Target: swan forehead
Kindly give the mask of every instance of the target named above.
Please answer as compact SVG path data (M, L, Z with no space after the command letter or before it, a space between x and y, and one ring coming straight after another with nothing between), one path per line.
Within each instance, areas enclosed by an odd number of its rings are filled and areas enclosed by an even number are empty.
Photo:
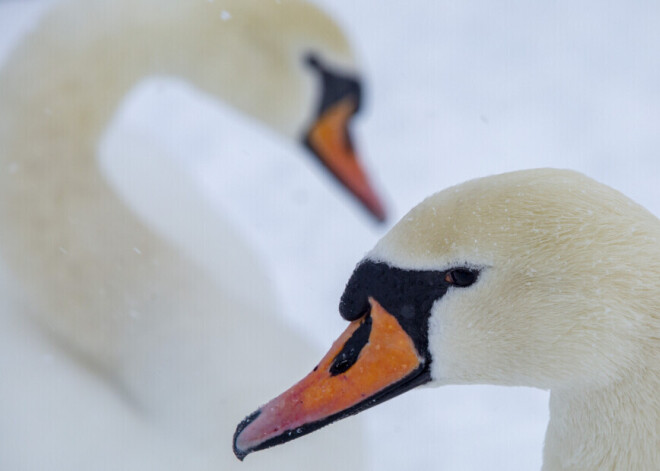
M320 9L308 2L299 0L284 0L276 2L267 2L257 5L239 0L223 0L214 2L213 7L224 13L231 15L231 19L223 26L235 29L238 33L264 49L289 49L297 55L302 55L316 51L322 53L325 59L334 66L351 71L356 67L350 45L340 26L328 15Z
M307 49L315 48L324 54L325 59L329 61L332 66L341 68L348 72L355 72L356 65L350 43L337 22L317 7L306 1L295 0L281 3L286 9L281 15L283 23L278 30L291 31L294 41L301 43ZM267 15L267 20L271 22L271 17Z
M414 269L445 267L462 263L485 266L510 264L525 258L528 262L540 258L562 260L604 257L598 250L607 245L609 258L616 258L617 251L623 257L630 258L631 252L628 243L631 237L654 244L657 231L657 219L645 210L618 192L576 172L564 170L540 169L515 172L477 179L444 190L428 198L408 213L376 246L369 254L370 259L385 261L402 267Z
M150 49L158 52L161 62L168 65L168 72L187 78L204 91L220 98L226 103L257 119L285 136L297 140L313 118L318 98L320 80L317 72L306 65L306 58L312 54L328 67L344 74L358 75L350 44L338 24L328 15L310 3L296 0L257 2L238 0L216 0L212 2L169 2L157 10L166 17L146 27L155 29L157 38L162 38L162 29L167 29L167 37Z

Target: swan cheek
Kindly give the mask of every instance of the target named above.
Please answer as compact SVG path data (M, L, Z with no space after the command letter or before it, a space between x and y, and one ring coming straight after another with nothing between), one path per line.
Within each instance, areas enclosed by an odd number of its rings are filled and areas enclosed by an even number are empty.
M448 292L445 296L435 301L430 312L428 332L428 347L432 359L431 370L432 386L483 383L500 384L498 361L501 357L500 341L496 332L484 317L483 309L473 305L455 292Z
M448 337L452 336L451 328L447 321L446 310L442 308L444 299L438 299L431 308L431 314L429 320L428 333L429 351L433 360L431 364L431 375L432 381L431 385L438 386L457 383L457 377L460 376L456 370L457 362L453 355L449 353Z
M428 381L426 361L417 351L412 340L394 317L371 298L371 311L352 323L333 345L328 353L310 374L283 394L274 399L246 418L237 428L234 438L234 451L239 460L252 452L290 441L335 421L360 412Z

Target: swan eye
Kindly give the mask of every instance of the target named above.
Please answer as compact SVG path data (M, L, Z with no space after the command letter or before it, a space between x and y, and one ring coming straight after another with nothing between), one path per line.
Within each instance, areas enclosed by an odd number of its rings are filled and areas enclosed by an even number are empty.
M459 268L448 271L445 275L445 280L448 284L453 285L459 287L466 287L471 285L477 280L478 272L473 270Z

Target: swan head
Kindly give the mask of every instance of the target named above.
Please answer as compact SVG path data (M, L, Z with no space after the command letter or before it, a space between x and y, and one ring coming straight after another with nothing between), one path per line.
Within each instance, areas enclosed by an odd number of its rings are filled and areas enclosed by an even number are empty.
M361 109L363 98L362 76L348 41L341 29L329 16L308 2L297 0L275 0L258 4L229 0L209 2L201 1L167 4L175 19L168 22L168 35L153 35L160 38L167 36L168 44L150 49L163 51L166 72L187 77L202 89L257 120L279 134L301 145L362 203L364 207L379 221L385 220L385 209L359 161L351 135L351 121Z
M657 297L660 262L657 247L660 230L657 218L619 193L580 174L558 170L528 170L474 180L432 195L406 215L357 266L341 299L340 312L351 324L312 373L292 388L251 415L238 427L233 448L238 456L296 438L333 421L361 411L419 385L474 384L523 385L555 390L603 387L621 377L639 361L660 321L654 311L643 304Z

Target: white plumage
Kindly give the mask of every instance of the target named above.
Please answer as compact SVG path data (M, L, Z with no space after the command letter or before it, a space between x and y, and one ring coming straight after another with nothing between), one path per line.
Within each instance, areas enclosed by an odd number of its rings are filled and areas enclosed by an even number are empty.
M295 369L309 367L302 354L310 347L277 317L277 300L255 254L229 222L219 220L180 168L159 149L135 135L121 146L105 147L102 163L96 157L106 129L125 95L143 79L156 75L177 76L288 138L298 140L315 113L317 79L303 63L304 55L313 50L336 68L354 71L350 50L339 28L318 9L299 1L265 3L255 10L242 1L144 1L138 2L73 1L57 3L7 61L0 73L0 248L10 288L3 295L8 354L3 360L3 397L15 399L2 419L16 426L5 427L0 446L0 467L8 469L230 469L237 465L229 449L233 425L246 405L267 395L283 365ZM314 459L317 467L332 469L361 460L359 454L345 458L333 452L340 442L360 442L360 430L347 429L345 436L331 446L318 439L309 451L299 450L244 465L240 469L294 469ZM126 179L102 171L114 157L123 163ZM137 207L131 207L117 193L117 181L121 189Z
M537 387L551 390L550 417L544 451L544 470L660 470L660 220L615 190L574 172L557 170L528 170L469 181L431 196L405 216L377 245L367 258L407 269L444 270L459 266L480 267L479 279L472 287L450 289L432 308L428 331L432 384L488 384Z

